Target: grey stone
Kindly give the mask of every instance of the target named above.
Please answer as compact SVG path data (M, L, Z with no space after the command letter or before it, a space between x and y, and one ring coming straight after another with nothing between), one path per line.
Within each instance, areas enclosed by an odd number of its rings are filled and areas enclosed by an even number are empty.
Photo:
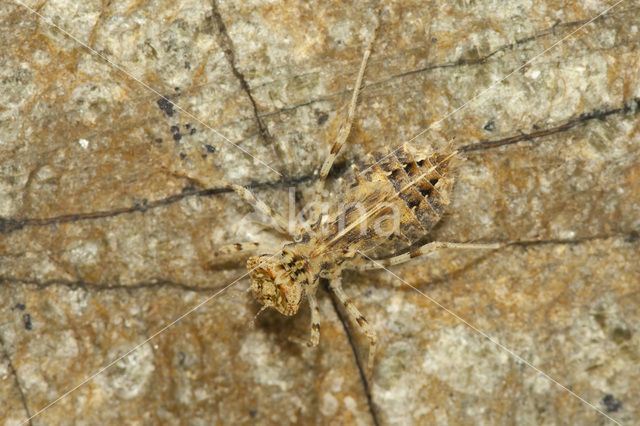
M608 420L593 407L627 425L640 416L640 291L639 240L640 222L639 8L624 1L604 16L582 27L610 5L605 2L400 2L320 4L301 2L44 2L38 13L75 36L75 41L12 0L0 4L0 395L0 423L17 424L38 413L32 424L374 424L601 424ZM345 289L381 337L373 377L365 378L357 366L365 364L366 340L348 321L349 338L328 294L321 294L322 329L320 347L308 350L288 341L290 336L307 337L308 309L291 319L267 311L250 324L259 307L248 293L243 259L212 265L214 247L235 241L282 239L249 220L251 209L221 189L224 183L256 184L256 194L284 212L288 207L288 187L296 186L303 204L312 196L308 189L341 124L362 54L374 28L377 6L383 16L352 135L339 159L332 189L338 187L347 167L368 151L409 141L436 150L475 146L459 158L451 206L432 238L447 241L498 241L512 244L491 252L444 250L387 271L344 274ZM486 144L525 134L516 144Z

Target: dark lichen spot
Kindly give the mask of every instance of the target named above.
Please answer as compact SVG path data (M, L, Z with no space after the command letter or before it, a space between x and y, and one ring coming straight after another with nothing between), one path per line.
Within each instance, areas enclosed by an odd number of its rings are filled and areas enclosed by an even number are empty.
M487 131L491 131L495 130L495 123L493 120L489 120L483 127L483 129Z
M600 312L593 314L594 319L602 329L606 327L606 318L604 313Z
M191 69L191 66L189 61L185 61L184 64L184 68L188 70Z
M257 416L257 411L255 409L251 409L250 411L249 409L249 414L251 418L255 418L256 414Z
M25 220L19 220L1 217L0 218L0 233L6 233L21 229L25 226Z
M179 154L180 158L180 159L184 160L186 158L186 154L182 153Z
M14 307L16 309L18 309L23 311L27 308L26 307L25 305L21 303L17 303Z
M180 141L182 137L182 134L178 133L174 133L173 135L173 139L176 141Z
M602 398L601 402L607 412L615 412L619 410L622 406L623 405L621 401L617 399L612 395L611 394L607 394Z
M321 112L317 114L317 124L319 125L323 125L328 119L328 114L324 112Z
M204 146L207 152L211 153L215 153L216 150L215 147L209 144L207 144Z
M189 134L192 135L196 133L196 128L191 128Z
M629 243L633 243L639 240L640 240L640 234L639 232L634 230L627 234L624 239L625 239L625 241Z
M620 327L616 327L612 332L612 340L617 344L621 344L631 339L632 335L631 331L629 329Z
M179 87L175 87L174 89L176 92L180 91L180 88Z
M172 102L168 99L165 97L160 97L162 98L158 99L157 103L159 107L168 117L172 117L174 113L173 106L174 106Z
M163 139L161 138L156 138L155 141L157 143L162 143L163 141Z
M170 127L170 131L175 134L175 133L179 133L179 127L175 125L174 125Z
M183 126L187 129L190 129L191 128L191 124L189 123L188 123Z
M29 313L24 313L23 316L24 325L26 330L32 330L32 322L31 317Z
M436 42L439 40L435 37L432 37L431 40L434 44Z

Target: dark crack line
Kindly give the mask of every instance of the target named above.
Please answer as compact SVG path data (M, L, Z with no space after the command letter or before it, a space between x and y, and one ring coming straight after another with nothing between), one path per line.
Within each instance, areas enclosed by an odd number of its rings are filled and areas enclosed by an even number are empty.
M378 426L380 425L373 402L369 383L366 376L365 370L357 350L355 342L347 322L339 308L336 298L332 291L329 290L328 285L328 281L323 279L323 287L329 294L332 305L344 329L350 346L353 352L354 358L359 372L359 376L363 385L366 398L369 409L374 425Z
M640 239L640 230L631 230L629 231L625 231L608 234L599 234L569 239L559 239L537 240L524 240L512 242L506 242L505 244L509 246L517 246L524 247L544 245L575 245L587 242L611 239L617 238L622 239L626 242L630 243L634 243Z
M492 57L499 53L513 49L521 45L552 35L557 35L558 29L563 28L570 29L577 26L583 25L590 21L587 19L562 23L557 23L551 27L543 30L540 32L524 38L518 39L512 43L501 46L497 48L493 51L481 57L475 58L461 58L451 63L446 63L437 65L433 65L410 71L394 75L384 80L374 83L368 86L373 86L386 83L394 80L438 69L454 68L462 66L468 66L484 64ZM624 14L634 11L639 8L632 8L627 10L617 11L602 15L595 19L592 23L597 22L618 14Z
M250 87L243 73L238 68L236 62L235 48L233 42L226 29L226 27L219 10L217 0L212 0L212 16L215 22L215 26L218 30L220 44L234 76L236 77L247 96L252 106L253 115L259 129L259 132L265 144L274 147L276 155L280 158L284 158L284 154L279 145L274 143L274 139L271 135L259 112L257 104L254 98Z
M455 68L465 66L471 66L484 64L492 57L501 52L512 50L518 46L547 36L552 34L556 35L559 28L570 28L585 24L589 20L584 20L558 23L551 27L543 30L539 33L517 40L512 43L501 46L497 48L493 51L481 57L473 58L461 58L449 63L436 64L417 69L394 74L384 79L366 84L362 87L361 92L365 92L371 88L380 86L396 80L440 69ZM342 90L329 95L312 99L305 102L265 113L260 116L264 118L274 116L316 103L321 102L328 101L337 97L349 95L351 92L347 90ZM618 11L603 15L594 20L592 23L600 21L618 14L624 15L624 14L635 11L640 8L636 7L634 8ZM293 78L306 75L304 74L299 74L290 78Z
M640 240L640 229L636 230L623 231L607 234L599 234L567 239L524 240L513 241L505 240L484 240L462 241L446 241L452 243L489 243L487 244L498 243L503 245L499 248L493 250L489 253L495 253L502 249L512 246L521 247L525 249L529 247L545 245L576 245L587 242L596 241L600 241L610 239L621 239L628 243L633 244ZM362 274L363 272L356 269L351 269L357 274ZM384 260L384 258L372 259L379 261ZM420 247L424 242L415 245ZM410 246L406 251L407 252L414 246Z
M40 289L56 286L66 287L75 290L80 289L97 292L112 291L134 291L152 289L164 289L168 288L187 292L204 293L209 293L220 289L222 287L205 287L193 286L169 280L154 280L147 282L142 282L130 285L102 285L80 280L76 281L55 279L44 281L26 280L18 277L4 276L0 276L0 285L13 285L14 283L29 286L34 286Z
M217 188L201 189L187 188L181 193L150 202L145 200L132 206L115 209L90 212L69 214L43 218L20 218L22 219L0 217L0 234L8 234L28 226L43 226L113 217L129 213L140 212L144 213L148 210L173 204L189 197L208 197L233 192L230 188ZM640 110L640 98L636 98L621 107L610 109L598 109L584 113L558 126L528 133L521 132L517 135L491 141L485 140L461 146L457 149L464 153L488 150L525 141L531 141L564 132L593 120L603 121L610 116L621 114L637 114ZM315 172L304 175L289 177L274 181L260 182L255 182L243 185L255 189L278 188L290 186L296 186L302 183L313 181L316 177Z
M3 349L3 353L2 357L7 363L10 372L14 379L15 384L17 388L24 408L27 416L29 425L33 425L31 417L32 416L27 402L26 396L23 390L16 370L14 366L5 344L0 336L0 345Z
M596 119L603 121L609 116L619 114L626 114L630 113L635 114L640 110L640 98L636 98L621 107L612 109L599 109L583 114L556 127L539 130L529 133L522 133L518 135L492 141L481 141L472 144L464 145L458 148L460 152L470 152L491 149L524 141L532 141L535 139L549 136L566 131L577 126Z
M113 217L125 214L140 212L144 213L148 210L173 204L190 197L208 197L233 192L232 190L224 187L204 189L186 188L182 193L169 196L165 198L149 202L145 200L132 206L108 210L104 210L82 213L75 213L42 218L23 218L19 219L13 218L0 217L0 234L8 234L26 227L46 226L56 224L67 223ZM315 173L285 178L276 181L258 182L251 183L245 186L257 189L272 188L278 188L290 186L295 186L311 180L315 177Z
M629 244L633 244L640 240L640 230L627 231L608 235L598 235L572 239L558 239L521 241L517 242L506 242L504 248L510 246L521 247L526 252L527 248L545 245L576 245L581 243L614 238L619 238ZM450 272L446 272L442 275L433 277L427 282L414 284L415 288L422 289L426 286L433 287L446 283L458 276L475 267L500 252L500 250L492 250L492 251L475 258L471 261L466 263L461 267ZM372 271L347 270L357 276L371 275ZM400 267L404 266L412 267L409 262L402 265L397 265ZM404 285L401 289L413 290ZM384 270L377 270L381 273L385 273Z
M640 229L637 230L633 229L631 230L623 231L606 234L599 234L591 235L568 239L551 239L529 240L509 241L491 240L493 241L475 240L472 242L485 243L498 243L505 245L502 247L515 246L526 247L530 246L547 245L574 245L587 242L611 239L622 239L627 242L634 243L640 239Z
M557 24L541 32L500 47L481 58L465 59L460 59L454 62L430 66L393 75L383 80L364 85L361 91L365 92L368 88L378 86L397 79L438 69L481 64L491 57L500 52L512 49L517 46L549 35L557 33L557 28L564 27L572 27L583 24L588 21L581 20ZM330 100L338 96L346 96L352 92L346 90L340 91L328 96L316 98L303 103L260 114L257 114L257 106L244 76L235 68L235 57L233 49L223 51L227 56L227 52L233 56L228 60L234 73L239 80L242 87L251 101L254 112L253 120L258 121L259 133L264 140L273 139L262 119L288 112L316 103ZM639 7L635 7L600 16L595 22L617 15L622 15L636 11ZM224 32L220 32L221 36L229 41L229 45L233 46L225 28ZM244 121L244 119L224 123L221 128ZM307 74L296 74L290 78L296 78ZM220 19L216 22L225 25L218 12ZM148 97L140 97L133 100L144 100ZM217 10L217 5L214 0L214 10ZM261 87L270 83L265 83L255 87ZM262 132L266 129L266 137ZM195 89L203 86L194 86ZM101 132L95 134L105 134Z
M219 290L220 287L206 287L192 286L185 284L164 279L160 279L128 285L104 285L78 280L80 281L61 280L57 279L44 281L26 280L20 277L0 276L0 285L12 285L16 283L24 285L33 286L43 289L48 287L57 286L67 287L73 289L79 289L90 290L98 292L109 291L131 291L151 289L161 289L168 288L190 292L203 293ZM504 244L504 247L512 246L516 246L524 248L543 245L575 245L587 242L616 238L621 239L630 244L640 241L640 229L638 230L622 231L610 234L600 234L569 239L526 240L514 241L474 241L472 242L493 243L497 242ZM353 270L354 273L359 274L364 273Z

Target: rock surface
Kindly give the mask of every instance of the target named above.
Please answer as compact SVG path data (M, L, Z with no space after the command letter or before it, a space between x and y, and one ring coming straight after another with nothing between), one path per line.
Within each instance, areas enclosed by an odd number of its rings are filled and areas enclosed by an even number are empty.
M0 346L0 423L13 426L36 414L32 424L581 424L632 423L640 417L640 160L640 10L635 2L623 1L604 16L587 23L610 6L606 1L419 2L415 1L311 5L306 2L105 2L29 1L27 5L9 0L0 3ZM321 292L322 334L318 349L301 348L287 339L308 334L308 308L292 319L267 311L251 326L259 307L250 296L242 258L211 265L214 247L236 241L281 241L248 218L251 209L222 189L222 183L257 184L256 193L282 212L288 207L288 188L295 187L302 206L309 199L309 187L340 126L364 49L374 30L377 7L382 19L358 111L358 120L333 177L337 187L348 165L369 151L407 141L436 149L471 146L458 166L452 204L432 238L445 241L497 241L513 243L493 252L444 250L387 271L344 274L345 288L381 338L374 373L365 383L359 365L366 364L366 342L326 293Z

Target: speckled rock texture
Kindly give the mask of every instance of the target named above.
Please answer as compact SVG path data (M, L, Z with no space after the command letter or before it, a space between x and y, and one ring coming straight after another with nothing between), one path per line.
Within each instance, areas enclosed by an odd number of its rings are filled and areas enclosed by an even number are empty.
M530 425L637 424L640 417L640 5L624 0L597 18L613 4L605 1L391 1L387 2L129 1L3 0L0 4L0 403L0 425L35 424L351 424ZM374 31L378 9L381 21L353 131L330 181L338 188L350 165L369 151L406 142L439 150L467 147L455 169L456 182L448 212L431 237L444 241L497 241L509 244L495 251L443 251L385 271L345 273L345 290L375 328L380 340L373 376L365 376L367 342L328 293L320 290L321 342L317 349L302 348L288 338L308 336L309 308L290 319L268 310L251 324L260 307L251 297L242 257L213 262L214 247L238 241L282 242L284 238L252 220L251 209L222 187L227 182L254 186L256 194L284 213L293 187L300 207L309 201L311 184L341 125L363 52Z

